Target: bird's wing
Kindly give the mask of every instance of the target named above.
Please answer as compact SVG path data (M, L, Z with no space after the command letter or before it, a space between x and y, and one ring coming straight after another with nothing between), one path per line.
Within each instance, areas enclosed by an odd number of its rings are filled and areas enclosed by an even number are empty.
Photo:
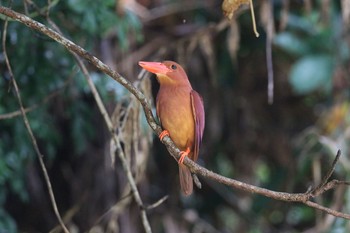
M199 149L201 143L205 125L205 115L203 102L202 98L196 91L192 90L191 93L191 102L193 115L195 123L195 143L194 147L193 160L196 161L198 157Z

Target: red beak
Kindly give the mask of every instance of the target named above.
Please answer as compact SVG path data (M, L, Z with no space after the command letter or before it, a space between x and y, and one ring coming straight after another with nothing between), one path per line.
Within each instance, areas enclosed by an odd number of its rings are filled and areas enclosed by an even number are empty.
M164 74L165 74L170 71L168 67L166 67L163 63L159 62L150 62L140 61L138 64L143 68L148 71L155 74L159 73Z

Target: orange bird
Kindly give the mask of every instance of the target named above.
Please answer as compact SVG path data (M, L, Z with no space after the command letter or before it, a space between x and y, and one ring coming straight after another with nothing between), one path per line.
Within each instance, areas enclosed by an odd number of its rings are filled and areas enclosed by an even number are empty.
M181 156L178 162L179 166L179 173L181 189L185 195L190 195L193 190L193 182L190 170L183 164L184 158L187 156L195 162L197 159L205 125L205 116L203 102L201 96L193 89L183 68L178 64L172 61L156 62L148 62L140 61L139 65L149 72L156 74L160 87L157 96L156 105L157 115L164 130L159 136L161 141L166 134L173 140L176 145L181 151Z

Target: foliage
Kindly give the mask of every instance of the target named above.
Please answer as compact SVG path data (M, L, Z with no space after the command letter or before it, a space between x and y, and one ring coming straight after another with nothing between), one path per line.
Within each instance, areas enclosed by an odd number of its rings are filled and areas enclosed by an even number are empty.
M332 84L332 77L337 61L341 64L349 60L349 46L341 38L341 19L339 16L338 6L335 0L330 5L331 9L330 11L329 22L327 22L322 13L316 9L307 15L300 15L289 13L287 26L288 30L277 35L274 40L275 45L280 47L290 54L298 58L290 70L289 80L294 91L299 94L307 94L317 90L330 95Z

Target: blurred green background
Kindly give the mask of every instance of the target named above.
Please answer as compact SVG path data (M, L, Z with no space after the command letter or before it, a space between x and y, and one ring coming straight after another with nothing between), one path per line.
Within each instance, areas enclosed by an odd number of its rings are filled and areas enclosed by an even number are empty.
M203 96L206 112L206 126L198 163L215 172L252 184L278 191L293 192L304 192L312 185L317 185L330 166L338 148L343 151L333 177L344 181L350 178L349 142L350 136L349 88L350 1L304 0L260 0L254 2L260 38L254 36L250 14L246 5L240 8L233 20L224 19L219 0L194 0L184 1L162 0L50 0L27 1L0 1L1 6L8 6L50 27L55 23L65 36L95 55L136 85L152 100L159 86L151 75L140 75L141 69L136 63L141 60L151 61L174 60L183 65L188 74L193 87ZM49 38L19 23L9 20L6 38L6 48L30 123L47 167L60 212L71 232L143 232L138 208L132 199L120 161L112 159L113 143L88 85L72 55L63 47ZM149 128L139 104L123 87L90 65L86 64L112 119L138 185L143 202L150 204L169 194L168 199L161 205L147 212L153 232L247 232L251 233L274 232L350 232L349 223L300 204L282 202L232 189L209 180L201 179L203 187L189 197L182 197L179 191L177 164ZM22 117L4 57L1 52L0 64L0 232L60 232L57 220L53 212L40 166ZM349 190L340 186L315 199L318 203L346 213L350 212ZM273 104L268 103L268 75L274 75ZM3 34L5 16L1 16L1 39ZM273 64L272 69L267 68L269 62ZM270 52L272 61L266 57Z

